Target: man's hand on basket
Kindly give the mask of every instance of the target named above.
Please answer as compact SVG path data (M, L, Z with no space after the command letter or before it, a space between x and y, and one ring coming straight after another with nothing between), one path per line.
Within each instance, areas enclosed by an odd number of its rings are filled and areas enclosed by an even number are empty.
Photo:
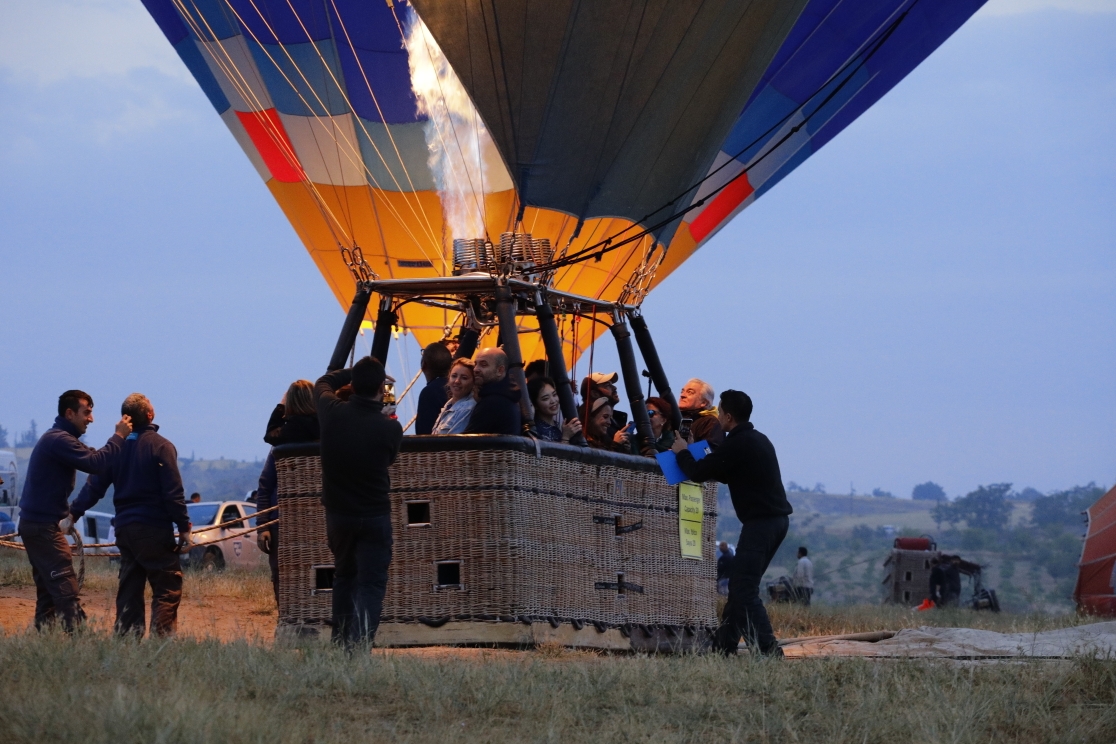
M177 552L182 553L187 553L193 545L192 534L192 524L188 523L183 530L180 525L177 546Z
M260 551L266 554L270 555L271 551L271 534L269 529L257 531L257 545Z

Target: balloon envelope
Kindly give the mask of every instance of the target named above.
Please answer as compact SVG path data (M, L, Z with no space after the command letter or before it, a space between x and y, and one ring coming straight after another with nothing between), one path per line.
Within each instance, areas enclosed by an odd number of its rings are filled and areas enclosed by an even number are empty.
M275 198L342 305L347 307L356 284L340 249L358 246L370 269L383 278L445 276L453 269L452 238L491 237L518 228L570 255L606 240L638 239L555 272L553 286L593 298L637 302L735 216L877 101L967 20L985 0L782 0L598 3L413 0L414 6L373 0L143 0ZM447 311L408 304L400 319L424 343L438 339L457 318ZM598 324L562 328L572 361L600 331ZM525 340L526 358L540 354Z

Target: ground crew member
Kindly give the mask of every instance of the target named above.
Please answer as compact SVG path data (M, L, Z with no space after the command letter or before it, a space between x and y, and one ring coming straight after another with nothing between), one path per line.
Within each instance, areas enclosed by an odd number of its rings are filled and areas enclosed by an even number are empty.
M929 599L933 602L935 606L941 608L943 605L943 600L945 592L945 574L939 557L933 557L930 562L932 567L930 572L929 585Z
M752 649L766 655L782 656L767 614L759 595L761 579L786 535L792 509L787 499L775 450L768 438L756 430L749 421L753 406L750 398L743 392L728 389L721 395L718 416L720 427L725 433L724 443L700 460L696 460L680 436L671 448L676 453L678 465L689 479L698 482L714 480L728 484L735 512L742 525L729 583L729 595L720 626L714 641L714 649L728 655L735 654L741 635Z
M152 423L155 413L151 403L143 394L133 393L122 403L122 412L132 417L133 429L108 473L90 477L72 506L76 519L103 497L109 485L114 485L115 533L121 560L116 606L115 631L121 635L133 634L141 638L146 630L144 592L149 582L152 592L151 635L166 636L175 633L182 588L180 554L189 548L191 527L174 445L158 433L158 426ZM174 533L175 525L178 529L177 544Z
M20 503L21 515L18 531L30 562L37 595L34 622L37 629L60 618L66 631L70 631L86 617L80 605L77 578L73 569L71 549L65 537L73 523L68 500L75 484L77 470L89 473L105 472L133 429L126 415L116 425L114 434L102 449L94 450L79 441L93 421L93 402L91 396L81 390L68 390L59 397L58 414L53 427L44 433L33 449Z
M335 560L332 593L332 640L350 649L354 643L372 643L379 624L392 554L392 536L389 468L399 454L403 433L400 423L383 414L383 397L386 374L379 361L365 356L350 369L332 371L317 380L314 395L320 423L320 444L323 502L326 513L327 542ZM351 382L353 393L346 402L340 399L335 391Z
M798 602L810 607L814 585L813 565L808 557L808 551L806 547L800 546L797 553L798 558L792 578L792 582Z

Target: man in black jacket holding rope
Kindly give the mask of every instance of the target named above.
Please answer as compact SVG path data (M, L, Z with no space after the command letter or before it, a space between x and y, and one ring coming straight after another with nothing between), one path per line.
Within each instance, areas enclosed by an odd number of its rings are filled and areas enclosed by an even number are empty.
M327 541L335 560L332 593L332 639L350 649L355 643L372 643L379 624L392 554L392 535L389 468L400 451L403 433L399 422L382 414L385 370L378 360L365 356L350 369L336 370L318 379L314 390L320 426L320 450L322 474L322 502L326 512ZM346 402L335 391L351 382L353 393Z
M725 436L723 444L700 460L696 460L680 436L673 445L679 467L689 479L698 482L712 480L727 483L736 514L742 524L739 541L729 579L729 596L714 642L714 649L728 655L735 654L742 635L752 649L769 656L782 656L760 596L760 581L786 535L792 509L787 499L775 450L771 442L749 422L753 407L750 397L741 391L728 390L721 394L718 419Z

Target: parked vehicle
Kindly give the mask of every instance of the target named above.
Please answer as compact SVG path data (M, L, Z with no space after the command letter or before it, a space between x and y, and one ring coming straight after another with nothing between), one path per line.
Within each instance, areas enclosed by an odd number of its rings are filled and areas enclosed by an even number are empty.
M87 511L75 524L84 545L89 545L115 542L115 532L113 522L114 515L106 512L94 511ZM102 555L119 556L119 550L115 546L99 548L85 548L85 554L90 555Z
M187 504L193 528L193 541L203 543L235 535L229 539L209 545L196 546L183 556L183 566L205 571L222 570L229 567L254 568L267 566L267 556L259 550L256 544L255 525L256 506L246 501L213 501ZM226 522L233 522L225 527L215 527Z

